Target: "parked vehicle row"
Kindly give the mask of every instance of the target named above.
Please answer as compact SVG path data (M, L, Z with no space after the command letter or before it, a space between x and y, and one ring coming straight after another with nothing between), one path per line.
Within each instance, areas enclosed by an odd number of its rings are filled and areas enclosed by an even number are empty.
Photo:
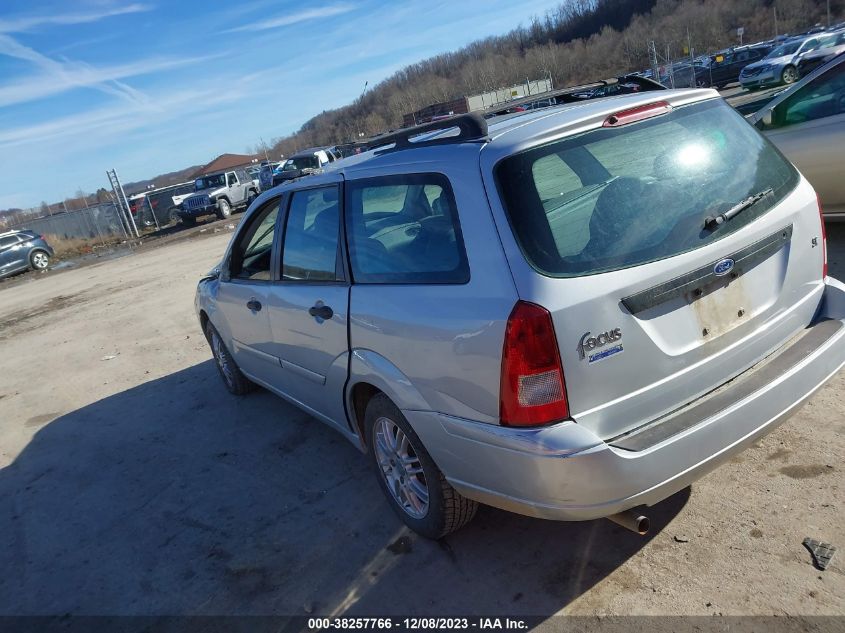
M802 56L822 48L827 48L833 45L840 35L835 33L830 33L787 41L771 51L766 57L759 61L745 66L739 76L739 80L742 87L749 90L774 85L795 83L800 77L799 66Z
M194 305L226 389L239 396L259 384L331 426L366 454L389 503L408 527L435 539L468 523L480 502L544 519L579 520L611 516L634 530L644 526L627 511L652 505L681 489L775 428L845 364L845 285L828 277L824 225L815 190L772 144L712 91L668 90L602 98L486 119L471 114L374 138L369 151L262 193L242 220L218 267L199 282ZM820 94L798 109L808 113L828 98Z
M836 55L845 50L845 30L838 26L819 31L731 48L693 59L685 59L660 67L659 81L668 87L713 87L720 90L729 84L739 82L744 89L753 90L771 86L793 83ZM642 71L641 76L652 77L652 70Z

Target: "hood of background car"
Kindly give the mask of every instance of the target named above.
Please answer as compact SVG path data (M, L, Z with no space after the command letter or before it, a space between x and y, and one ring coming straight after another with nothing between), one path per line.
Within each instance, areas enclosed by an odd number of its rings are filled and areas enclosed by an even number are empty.
M200 195L205 195L210 197L221 193L226 187L218 187L216 188L207 188L200 190L194 192L185 197L197 196Z

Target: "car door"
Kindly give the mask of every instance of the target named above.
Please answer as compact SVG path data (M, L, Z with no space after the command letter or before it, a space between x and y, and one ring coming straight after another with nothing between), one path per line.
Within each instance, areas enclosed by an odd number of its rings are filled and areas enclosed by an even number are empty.
M19 238L15 235L11 235L0 238L0 274L2 274L19 269L26 265L26 249L22 248Z
M342 252L341 227L341 175L320 176L317 184L309 179L309 186L292 191L286 199L286 204L279 280L272 285L267 297L267 306L273 340L272 355L278 357L282 370L273 386L284 395L323 420L348 431L343 400L343 393L348 371L348 338L347 329L349 290Z
M797 90L772 109L771 124L763 126L765 134L798 168L815 188L826 211L845 212L845 183L842 178L842 165L845 158L845 61L828 70Z
M726 83L737 82L741 71L746 65L750 64L753 60L749 51L740 51L733 56L731 62L725 70L724 74L720 81Z
M232 206L237 206L242 200L241 187L237 175L233 172L226 172L226 183L228 191L228 197Z
M222 267L216 300L219 316L212 315L212 322L220 331L237 364L247 376L259 382L274 383L279 369L278 360L266 351L273 346L267 306L269 292L274 277L279 207L280 197L274 197L250 214L234 239L228 258Z

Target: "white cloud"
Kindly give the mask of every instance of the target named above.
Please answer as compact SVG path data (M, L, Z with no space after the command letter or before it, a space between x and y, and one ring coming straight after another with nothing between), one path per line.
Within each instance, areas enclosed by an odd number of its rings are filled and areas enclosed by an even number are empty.
M231 81L229 91L221 92L213 88L203 90L187 87L150 98L146 103L122 103L27 126L18 126L0 130L0 150L21 146L36 146L46 143L48 147L60 141L64 144L73 139L74 150L107 144L122 134L208 110L246 98L250 93L243 82Z
M0 19L0 33L20 33L30 31L34 28L47 25L71 25L95 22L105 18L121 15L143 12L151 10L153 6L137 3L124 6L109 8L91 12L62 14L50 14L45 11L44 15L14 17L10 19Z
M106 91L115 86L120 95L134 102L145 102L145 96L119 80L163 71L207 61L220 55L211 55L203 57L177 58L152 58L115 66L94 67L88 64L77 62L69 62L56 66L48 63L49 71L24 80L17 80L0 86L0 107L31 101L56 95L75 88L86 87L102 88L103 83L106 87ZM0 36L0 52L2 52L2 36Z
M87 85L107 94L114 95L129 101L136 102L143 99L143 95L130 87L115 80L103 81L96 83L80 84L78 79L81 68L86 73L90 73L90 67L85 71L86 65L72 62L58 62L19 42L10 36L0 33L0 54L30 62L44 71L42 79L49 82L54 81L60 84L72 85Z
M337 4L318 8L308 9L295 13L285 14L270 18L249 23L235 28L229 29L224 32L257 31L268 30L288 26L309 20L330 17L346 13L354 9L353 5L343 4Z

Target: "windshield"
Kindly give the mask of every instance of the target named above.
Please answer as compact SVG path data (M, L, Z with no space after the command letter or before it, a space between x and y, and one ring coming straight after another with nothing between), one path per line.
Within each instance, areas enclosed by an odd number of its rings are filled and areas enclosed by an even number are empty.
M306 168L316 168L319 166L315 156L305 156L301 157L293 158L287 160L282 167L282 171L300 170Z
M530 264L549 276L568 277L615 270L673 256L715 241L753 221L780 201L798 182L798 174L773 148L770 143L722 100L714 100L677 108L666 115L616 128L602 128L520 153L501 161L495 170L498 187L515 236ZM721 215L752 195L771 188L773 193L714 231L703 230L705 217Z
M785 44L780 46L776 48L767 55L765 59L772 59L785 56L791 55L795 53L799 48L801 44L799 41L795 43Z
M225 186L226 183L224 174L217 174L196 179L194 187L196 192L197 191L210 188L215 188Z

